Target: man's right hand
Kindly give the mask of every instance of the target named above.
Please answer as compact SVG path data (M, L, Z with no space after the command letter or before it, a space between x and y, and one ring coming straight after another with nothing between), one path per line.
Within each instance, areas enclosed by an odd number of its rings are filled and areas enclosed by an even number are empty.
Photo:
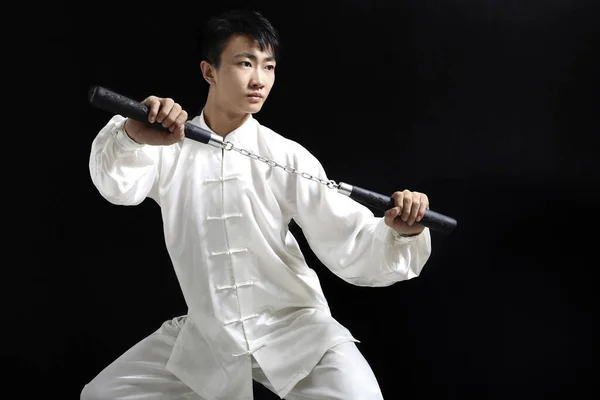
M170 145L178 142L184 139L184 129L188 116L187 112L177 103L169 98L161 98L154 96L150 96L141 102L149 107L148 121L152 123L157 122L161 124L168 131L163 131L150 127L146 124L132 119L127 119L125 123L125 131L131 139L140 144L157 145Z

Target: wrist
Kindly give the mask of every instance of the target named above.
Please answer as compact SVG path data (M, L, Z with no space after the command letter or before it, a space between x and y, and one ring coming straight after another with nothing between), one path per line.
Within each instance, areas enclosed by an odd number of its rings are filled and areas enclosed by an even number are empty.
M142 147L143 145L134 140L130 135L126 132L125 127L127 120L123 120L116 126L112 133L113 133L114 139L117 144L121 149L126 150L136 150Z
M421 226L407 227L398 227L398 229L392 227L392 231L395 236L399 238L408 238L415 237L421 234L425 229L425 227Z
M123 131L127 136L130 139L136 143L141 145L143 143L141 143L137 140L128 132L127 128L127 124L129 121L129 119L126 119L123 125Z
M417 232L419 233L409 233L411 234L403 233L399 233L397 234L401 237L413 237L418 235L422 232Z

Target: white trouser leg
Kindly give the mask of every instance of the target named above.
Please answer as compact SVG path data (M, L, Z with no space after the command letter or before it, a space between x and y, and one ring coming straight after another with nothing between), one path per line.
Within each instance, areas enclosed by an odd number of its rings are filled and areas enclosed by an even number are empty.
M139 342L99 373L93 380L84 387L81 393L81 400L114 400L125 399L148 400L169 399L204 400L165 368L172 351L174 344L186 317L178 317L163 323L161 327L155 332Z
M384 400L376 378L371 368L362 354L353 342L346 342L330 348L306 378L298 382L284 399L289 400ZM254 379L272 391L272 387L260 369L254 369Z

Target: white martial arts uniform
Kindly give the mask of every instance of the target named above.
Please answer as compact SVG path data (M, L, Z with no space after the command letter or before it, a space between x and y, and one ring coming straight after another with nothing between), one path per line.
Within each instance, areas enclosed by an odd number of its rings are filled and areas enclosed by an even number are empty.
M123 132L125 118L116 114L93 140L89 164L92 181L104 198L115 204L136 205L148 197L154 199L161 208L166 245L188 308L187 318L167 322L153 335L139 343L108 367L82 393L109 391L108 398L187 398L181 390L205 400L252 400L252 378L262 383L281 397L365 400L381 398L375 378L353 342L357 341L348 330L332 317L316 273L308 266L288 226L292 218L300 226L312 250L333 273L351 284L363 286L385 286L418 276L430 254L431 242L428 228L415 237L401 237L365 207L332 189L232 151L227 151L187 139L170 146L138 145ZM326 175L319 161L303 147L263 126L251 116L243 125L225 137L235 146L324 179ZM139 384L139 397L134 396L136 385L130 384L135 377L148 376L149 364L157 371L154 382L162 382L163 395L142 397L143 385ZM320 364L337 363L346 356L356 360L356 365L338 370L338 377L326 379L311 375L334 368L319 368ZM373 395L336 393L336 379L346 379L346 384L359 384ZM190 122L210 131L201 114ZM296 389L310 392L296 394Z

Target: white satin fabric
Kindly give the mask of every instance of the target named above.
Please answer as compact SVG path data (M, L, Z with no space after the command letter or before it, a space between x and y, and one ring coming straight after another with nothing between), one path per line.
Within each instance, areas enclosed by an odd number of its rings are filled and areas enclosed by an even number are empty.
M310 247L328 269L348 283L363 286L385 286L418 276L430 255L431 245L429 229L414 237L400 237L369 210L348 197L315 182L232 151L226 151L187 139L170 146L140 145L131 140L123 130L125 118L115 114L92 142L89 166L92 181L103 197L112 203L132 206L150 197L160 206L167 249L188 307L188 317L174 343L166 368L205 399L247 399L251 397L253 360L257 362L278 395L283 398L307 375L331 347L356 340L346 328L333 318L316 273L308 266L297 242L288 229L292 218L301 227ZM295 169L328 180L321 164L307 149L261 125L251 115L242 126L226 136L226 140L238 147ZM190 122L210 131L201 114Z
M200 396L165 368L177 337L187 317L178 317L165 323L155 332L135 345L103 370L82 391L81 400L207 400ZM285 398L289 400L379 400L383 399L376 379L370 367L353 342L345 342L329 349L308 376L298 382ZM254 380L271 390L275 391L255 359L252 359L252 375Z

